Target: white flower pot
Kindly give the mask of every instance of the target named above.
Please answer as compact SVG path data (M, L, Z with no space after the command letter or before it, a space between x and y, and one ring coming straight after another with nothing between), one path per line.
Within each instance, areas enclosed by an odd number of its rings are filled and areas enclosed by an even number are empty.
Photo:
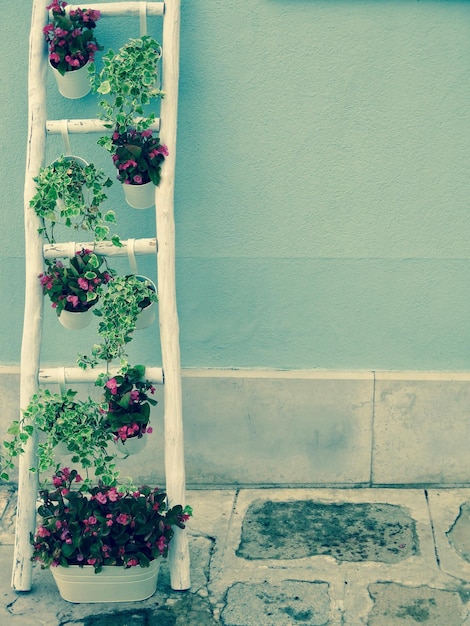
M137 318L136 323L135 329L140 330L146 328L151 325L154 321L156 316L156 303L152 302L150 305L142 309ZM136 275L137 278L144 282L148 282L157 294L157 289L155 283L148 278L140 275Z
M145 209L154 206L155 202L155 185L151 182L140 185L123 184L124 193L127 204L133 208L138 209Z
M65 328L73 330L78 330L82 329L86 327L90 324L93 314L92 310L90 309L83 312L73 312L65 310L62 311L59 316L59 321Z
M141 601L148 598L154 594L156 589L160 563L160 559L152 560L149 567L135 567L125 568L121 566L104 566L100 573L95 574L93 566L86 566L82 568L77 565L66 567L59 566L50 568L60 594L65 601L76 603L121 602Z
M122 440L118 440L114 442L117 449L120 453L126 456L132 455L141 452L144 448L146 444L146 439L147 435L143 435L142 437L132 437L127 439L123 442Z
M90 77L89 76L88 69L90 62L89 60L83 67L72 71L68 71L63 75L49 63L54 75L59 91L64 98L73 99L78 99L87 95L91 89Z

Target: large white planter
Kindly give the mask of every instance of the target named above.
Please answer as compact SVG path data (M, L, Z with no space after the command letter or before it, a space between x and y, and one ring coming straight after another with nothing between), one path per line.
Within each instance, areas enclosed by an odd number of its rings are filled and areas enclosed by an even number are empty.
M93 314L92 310L90 309L83 312L74 312L63 310L60 314L58 319L61 324L66 328L72 330L78 330L82 329L86 327L90 324Z
M122 184L127 204L133 208L138 209L145 209L154 206L155 202L155 185L151 182L140 185Z
M160 558L150 562L150 567L135 566L127 569L121 566L104 566L100 573L95 574L93 566L86 566L82 568L77 565L66 567L59 566L50 568L60 594L65 601L76 603L121 602L140 601L148 598L154 594L156 589L160 563Z
M156 307L154 302L151 302L150 305L141 310L137 318L136 323L135 329L140 330L148 327L154 322L156 314ZM136 277L143 282L148 282L156 294L157 290L155 283L147 277L140 275L136 275Z
M59 91L64 98L73 99L78 99L87 95L91 89L90 77L89 76L88 69L90 62L89 60L84 66L76 70L65 72L64 76L49 63L54 75Z

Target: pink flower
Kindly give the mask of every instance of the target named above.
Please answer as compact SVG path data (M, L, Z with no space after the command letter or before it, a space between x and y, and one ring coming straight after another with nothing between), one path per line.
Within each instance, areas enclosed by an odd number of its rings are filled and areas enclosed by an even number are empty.
M107 495L110 502L115 502L119 499L119 495L116 489L114 488L110 488Z
M75 308L77 307L79 303L79 299L78 296L73 295L69 295L68 297L67 295L67 301L72 303L73 308Z
M49 57L51 61L52 62L56 63L60 62L60 57L58 53L54 52L52 52Z
M106 504L107 500L107 499L106 495L100 492L98 492L95 497L96 500L101 504Z
M146 129L141 132L141 136L144 137L151 137L152 135L152 130L150 129Z
M88 291L89 288L89 284L87 280L81 277L77 281L80 288L85 291Z
M132 390L130 394L130 397L131 401L138 401L140 395L138 390Z
M151 434L153 432L153 428L149 426L146 427L146 432L147 434Z
M123 513L120 513L116 518L116 522L123 525L127 525L130 522L131 516L127 514Z
M96 558L88 558L87 560L87 564L92 565L94 565L96 562Z
M157 544L156 544L161 554L163 554L166 546L165 542L165 538L163 535L159 537Z
M118 391L118 386L116 381L115 378L112 378L107 381L105 385L110 391L112 395L116 395Z
M142 176L141 176L137 174L137 175L134 176L133 179L135 183L141 185L143 181Z
M128 560L126 565L129 567L136 566L139 564L138 560L134 558L132 558Z
M50 532L43 526L40 526L37 531L37 535L40 537L46 537L50 536Z

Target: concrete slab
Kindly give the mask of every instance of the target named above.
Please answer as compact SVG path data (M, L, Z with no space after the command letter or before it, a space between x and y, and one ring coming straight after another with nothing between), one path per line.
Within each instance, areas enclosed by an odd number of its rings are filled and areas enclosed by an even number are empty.
M374 441L372 455L372 482L377 485L391 484L424 484L467 483L470 472L470 456L468 452L468 408L470 401L470 388L468 381L422 380L400 379L400 372L393 376L387 372L376 372L374 423Z
M440 567L444 573L451 575L463 580L470 582L470 564L453 544L448 535L460 515L460 509L463 504L470 501L470 489L454 489L450 490L429 490L428 495L430 512L434 530L437 558L439 559ZM470 531L470 527L466 528Z

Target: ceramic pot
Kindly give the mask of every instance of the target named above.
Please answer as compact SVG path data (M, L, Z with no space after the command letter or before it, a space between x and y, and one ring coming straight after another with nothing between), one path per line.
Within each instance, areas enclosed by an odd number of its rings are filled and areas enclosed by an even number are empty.
M62 598L69 602L78 603L123 602L140 601L148 598L154 594L156 589L160 563L160 558L150 562L150 567L135 567L125 568L121 566L104 566L100 573L95 574L93 566L84 566L72 565L68 567L57 566L50 569Z
M93 314L90 308L89 310L82 312L74 312L63 310L60 314L58 319L62 326L68 329L73 330L80 330L86 327L90 324Z
M137 318L136 323L136 330L140 330L146 328L151 325L154 321L156 316L156 303L152 302L151 301L150 305L142 309ZM144 276L140 275L136 275L136 277L143 282L146 282L150 284L150 287L156 294L157 290L155 283L148 278Z
M133 208L138 209L145 209L154 206L155 202L155 185L151 182L140 185L123 184L124 193L127 204Z
M119 452L125 456L136 454L142 451L146 444L146 434L141 437L132 437L124 441L120 440L114 442L116 447Z
M63 75L56 69L52 65L49 60L49 64L53 72L59 91L64 98L73 99L78 99L87 95L91 89L91 85L88 70L90 64L90 60L82 68L67 72Z

